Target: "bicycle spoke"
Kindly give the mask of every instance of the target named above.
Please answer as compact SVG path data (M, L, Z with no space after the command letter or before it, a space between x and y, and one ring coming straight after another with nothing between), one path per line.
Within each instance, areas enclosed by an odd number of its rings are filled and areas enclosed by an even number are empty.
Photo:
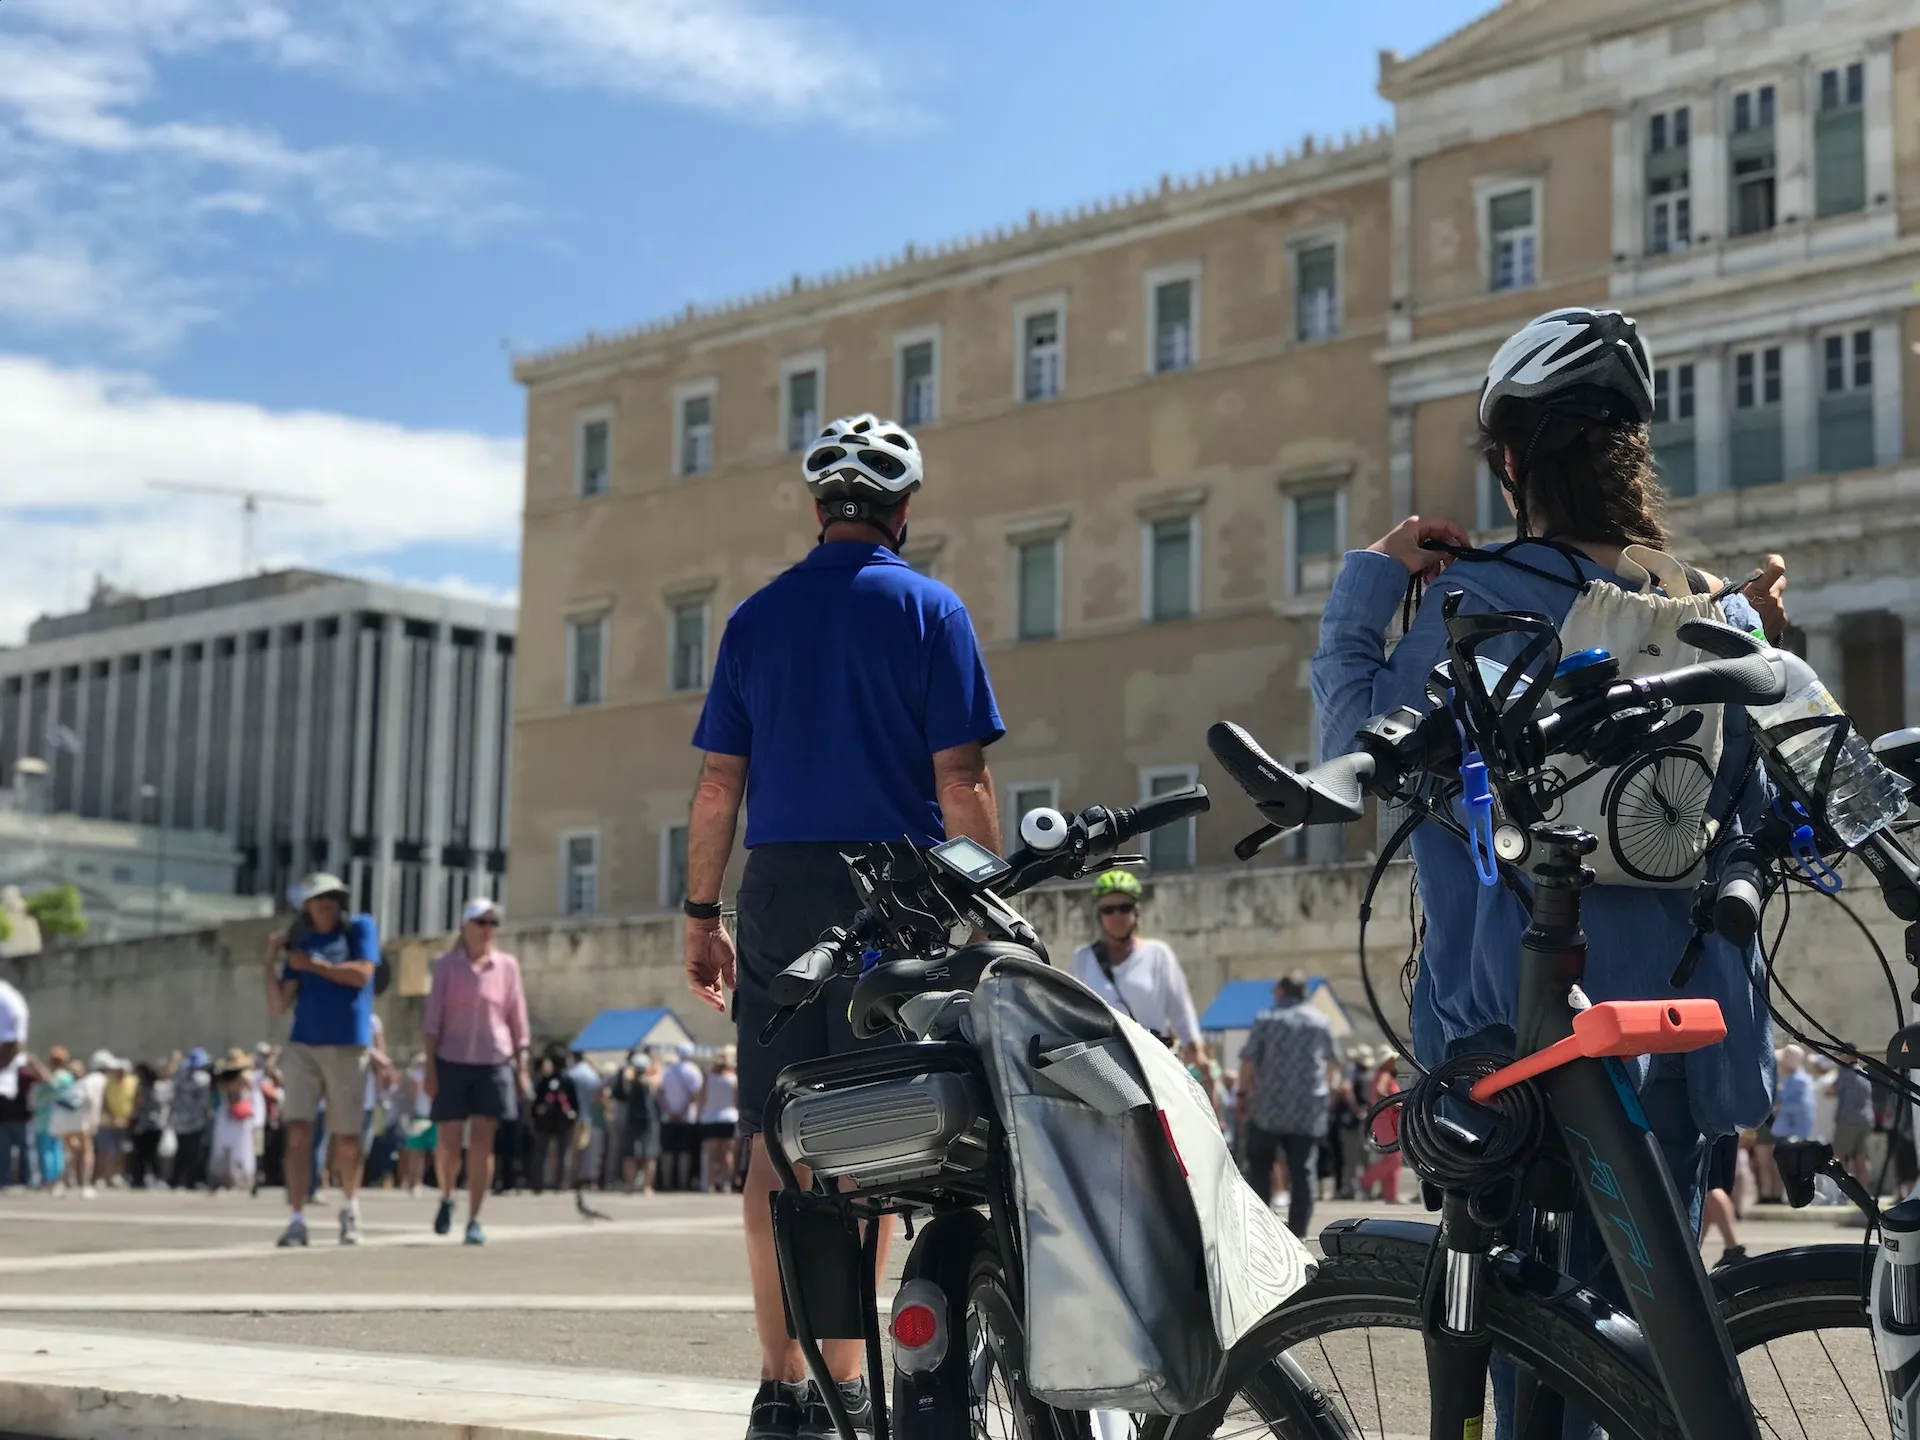
M1376 1418L1380 1424L1383 1440L1386 1433L1386 1421L1380 1394L1377 1362L1374 1355L1372 1331L1368 1328L1365 1332L1371 1379L1376 1408Z
M1326 1350L1324 1339L1316 1337L1315 1343L1326 1365L1338 1393L1356 1430L1360 1432L1364 1440L1364 1427L1361 1426L1356 1413L1348 1396L1338 1370L1334 1365Z
M1833 1370L1835 1376L1860 1422L1863 1432L1872 1440L1874 1432L1865 1415L1852 1392L1851 1387L1827 1346L1824 1334L1814 1330L1813 1335Z
M1810 1440L1804 1419L1800 1415L1798 1407L1774 1356L1772 1344L1770 1343L1763 1348L1778 1383L1782 1394L1799 1427L1802 1440Z

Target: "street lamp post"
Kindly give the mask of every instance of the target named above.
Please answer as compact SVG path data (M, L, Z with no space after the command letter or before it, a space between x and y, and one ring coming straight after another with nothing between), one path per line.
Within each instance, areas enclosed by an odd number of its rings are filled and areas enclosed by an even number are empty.
M151 809L152 821L157 831L157 855L153 897L152 935L158 937L161 932L163 884L166 853L166 830L161 812L158 787L149 783L140 786L140 794L143 799L153 802Z

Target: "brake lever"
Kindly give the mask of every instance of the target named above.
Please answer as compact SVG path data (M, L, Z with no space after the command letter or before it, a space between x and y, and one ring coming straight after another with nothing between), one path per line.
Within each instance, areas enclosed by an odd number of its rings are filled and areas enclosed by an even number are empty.
M758 1037L758 1044L763 1047L769 1045L773 1040L798 1012L802 1005L790 1005L779 1008L761 1030ZM809 996L808 1001L803 1003L810 1003L813 997Z

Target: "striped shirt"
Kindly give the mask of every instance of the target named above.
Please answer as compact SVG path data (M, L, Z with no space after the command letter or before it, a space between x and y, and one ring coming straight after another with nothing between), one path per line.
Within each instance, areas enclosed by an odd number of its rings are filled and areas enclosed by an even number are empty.
M434 1040L435 1057L460 1064L495 1065L509 1060L529 1045L528 1017L517 958L495 949L477 967L458 943L433 962L423 1032Z

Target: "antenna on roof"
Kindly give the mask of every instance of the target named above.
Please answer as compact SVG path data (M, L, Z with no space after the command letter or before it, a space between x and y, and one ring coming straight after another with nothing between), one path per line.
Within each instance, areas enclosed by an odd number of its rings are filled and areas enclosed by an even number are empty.
M150 479L149 488L170 492L230 497L241 500L241 538L240 573L244 578L254 572L260 502L317 507L324 505L324 501L315 497L268 490L256 487Z

